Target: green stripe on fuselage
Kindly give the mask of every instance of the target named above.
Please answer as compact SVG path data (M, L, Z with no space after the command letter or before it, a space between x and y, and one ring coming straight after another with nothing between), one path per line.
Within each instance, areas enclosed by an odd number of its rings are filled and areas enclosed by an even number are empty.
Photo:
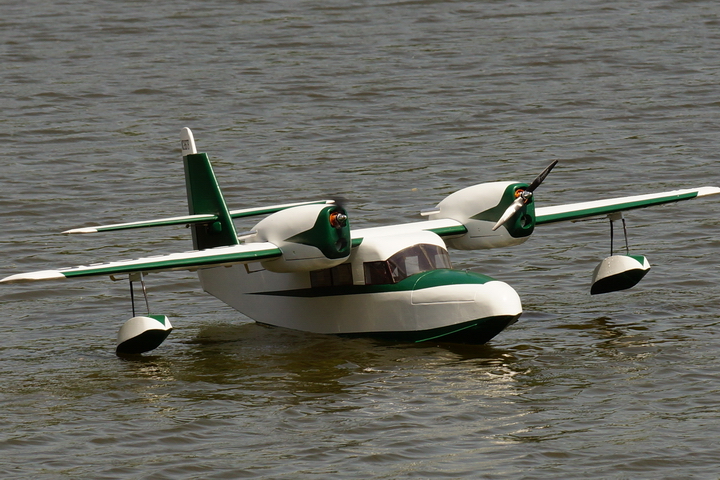
M520 315L503 315L477 319L472 321L426 330L414 331L394 331L364 332L345 334L339 334L344 337L355 338L372 338L384 341L421 343L425 342L467 344L478 345L486 343L510 325L516 322Z
M253 294L263 295L312 298L320 297L347 295L360 295L365 294L410 291L448 285L483 284L495 280L488 276L472 272L448 269L437 269L413 275L394 284L374 285L349 285L321 287L264 292L254 292Z

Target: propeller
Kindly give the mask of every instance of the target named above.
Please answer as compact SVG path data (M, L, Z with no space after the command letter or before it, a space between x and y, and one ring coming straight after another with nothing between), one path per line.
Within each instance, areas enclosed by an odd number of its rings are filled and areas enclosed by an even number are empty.
M557 159L545 168L543 172L534 179L527 189L520 190L516 193L517 197L513 202L506 210L492 229L494 231L504 224L526 204L529 202L533 195L534 190L543 182L550 172L558 162Z
M333 203L344 210L347 210L348 199L344 197L341 195L332 195L328 197Z

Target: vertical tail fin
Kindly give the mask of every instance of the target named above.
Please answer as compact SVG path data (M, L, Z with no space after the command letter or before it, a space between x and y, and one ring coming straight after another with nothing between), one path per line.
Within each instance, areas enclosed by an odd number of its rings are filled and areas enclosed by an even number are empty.
M199 250L221 246L235 245L239 243L233 222L228 210L208 157L206 153L197 153L193 135L189 128L183 128L181 132L181 141L188 202L190 214L212 214L218 217L215 222L204 224L191 225L194 249Z

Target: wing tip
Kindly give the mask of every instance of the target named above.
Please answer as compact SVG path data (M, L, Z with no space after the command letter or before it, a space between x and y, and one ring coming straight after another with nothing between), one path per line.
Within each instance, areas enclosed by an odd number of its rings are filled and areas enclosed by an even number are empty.
M19 283L37 281L48 280L63 279L67 278L60 271L54 270L46 270L40 271L17 274L0 279L0 283Z
M705 187L701 187L697 189L698 192L697 197L712 195L716 194L720 194L720 188L718 187L711 186L707 186Z
M83 234L98 233L98 231L96 227L81 227L83 228L78 228L72 229L65 231L62 232L62 234Z

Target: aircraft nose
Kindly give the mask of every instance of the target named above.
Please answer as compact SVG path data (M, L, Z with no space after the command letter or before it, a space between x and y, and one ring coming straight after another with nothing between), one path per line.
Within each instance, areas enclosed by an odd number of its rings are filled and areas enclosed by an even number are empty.
M522 306L520 298L517 292L509 284L499 281L492 281L478 286L475 291L474 301L477 308L483 312L483 316L516 316L522 314Z
M449 271L438 272L433 280L434 285L414 290L412 296L413 310L421 330L437 330L439 326L454 330L442 336L445 341L478 344L486 343L509 325L515 323L523 311L519 295L510 285L472 272Z
M522 313L522 307L519 295L510 285L483 275L463 271L447 270L433 271L419 279L412 293L412 304L416 305L441 304L455 304L464 311L475 318L498 316L516 316Z

